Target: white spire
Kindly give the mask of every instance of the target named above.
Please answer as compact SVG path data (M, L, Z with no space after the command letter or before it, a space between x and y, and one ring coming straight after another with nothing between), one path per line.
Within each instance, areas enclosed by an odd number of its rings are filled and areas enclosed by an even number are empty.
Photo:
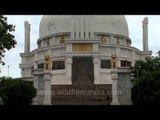
M26 21L24 22L25 30L25 48L24 52L27 53L31 52L30 51L30 25L28 21Z
M143 51L148 51L148 18L146 16L142 22L143 24Z

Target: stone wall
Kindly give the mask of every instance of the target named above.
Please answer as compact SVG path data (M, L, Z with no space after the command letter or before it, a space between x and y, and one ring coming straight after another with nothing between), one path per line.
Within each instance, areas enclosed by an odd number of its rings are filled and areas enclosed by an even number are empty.
M103 85L105 84L97 85L86 85L83 84L79 85L52 85L52 93L53 93L51 97L52 101L52 105L109 105L111 103L112 99L111 93L112 87L112 85L111 84Z
M131 105L131 87L130 76L129 72L127 73L128 72L124 73L126 72L122 73L123 72L119 73L118 72L118 76L117 89L119 93L117 94L119 94L118 97L119 103L122 105Z

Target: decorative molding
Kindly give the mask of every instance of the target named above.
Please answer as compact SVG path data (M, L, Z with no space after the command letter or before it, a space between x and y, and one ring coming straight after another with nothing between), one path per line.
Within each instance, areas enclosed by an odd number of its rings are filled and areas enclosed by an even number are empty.
M65 41L63 34L60 38L60 44L63 44Z
M120 43L120 41L118 37L116 43L117 44L119 45Z
M106 43L107 41L106 36L104 36L102 35L100 40L102 43Z
M72 51L75 52L89 52L93 51L93 44L89 43L76 43L78 44L75 43L73 44L72 45Z

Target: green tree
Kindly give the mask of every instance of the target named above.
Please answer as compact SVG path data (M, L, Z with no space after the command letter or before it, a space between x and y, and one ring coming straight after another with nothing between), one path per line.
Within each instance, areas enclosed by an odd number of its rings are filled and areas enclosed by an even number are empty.
M155 54L158 54L159 58L160 56L160 50Z
M14 48L17 43L15 39L15 36L14 35L9 32L11 32L15 31L15 26L11 24L8 24L7 19L7 17L5 17L2 15L0 15L0 62L3 66L5 64L2 60L2 59L5 55L4 54L6 49L9 50L12 48Z
M133 88L131 90L132 93L131 93L133 104L160 104L160 70L160 57L158 56L156 57L152 57L148 58L147 57L145 61L138 60L136 63L134 68L135 68L133 72L132 72L135 78L133 84Z
M32 100L36 95L36 89L34 87L32 82L28 81L20 80L6 79L2 79L2 81L0 83L0 95L2 99L4 104L7 105L28 105L32 104Z

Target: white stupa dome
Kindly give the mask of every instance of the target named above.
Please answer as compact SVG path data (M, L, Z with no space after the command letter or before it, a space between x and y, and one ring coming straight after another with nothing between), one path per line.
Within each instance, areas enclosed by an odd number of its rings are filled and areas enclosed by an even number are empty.
M90 21L91 21L90 25L90 29L95 33L100 33L98 32L104 33L108 33L122 35L128 37L129 37L128 26L126 19L124 15L90 15L91 16ZM88 15L44 15L41 20L39 28L39 38L40 38L44 37L48 35L60 33L67 32L71 33L71 21L73 16L76 17L80 18Z

